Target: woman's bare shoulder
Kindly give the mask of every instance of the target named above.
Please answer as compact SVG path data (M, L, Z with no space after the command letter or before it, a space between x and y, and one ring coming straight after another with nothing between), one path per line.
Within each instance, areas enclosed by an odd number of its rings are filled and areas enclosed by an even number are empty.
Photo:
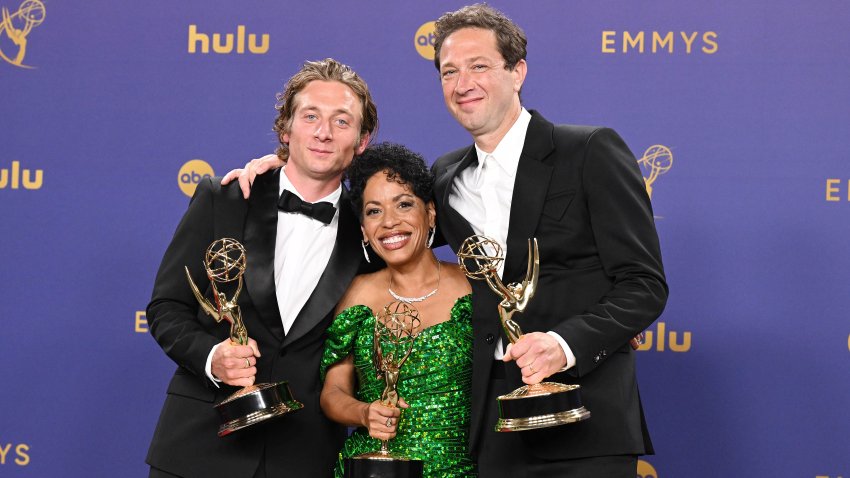
M452 290L459 296L462 296L471 293L471 286L466 276L460 267L456 263L442 262L441 264L444 284Z
M379 271L367 274L363 274L356 276L338 304L336 311L337 314L346 309L355 305L365 305L370 306L379 301L380 295L384 288L380 285L388 282L387 273L385 269Z

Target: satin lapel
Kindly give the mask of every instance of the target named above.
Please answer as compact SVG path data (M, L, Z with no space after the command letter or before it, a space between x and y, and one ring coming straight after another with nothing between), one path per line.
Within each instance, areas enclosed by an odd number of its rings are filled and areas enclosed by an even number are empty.
M442 206L439 211L437 219L443 235L450 247L456 252L463 241L468 237L474 234L473 230L469 224L449 203L449 198L453 183L457 175L476 160L474 147L470 147L461 160L448 166L439 176L436 180L435 189L438 195L437 199Z
M251 190L244 236L245 246L247 253L247 266L245 274L245 286L261 319L273 332L279 340L283 340L283 330L275 291L274 272L274 254L276 238L278 211L277 206L280 169L272 173L257 176Z
M553 166L547 164L542 161L554 150L553 135L554 126L535 112L532 112L532 118L528 128L518 166L512 198L507 245L507 252L503 279L505 283L521 281L527 270L528 239L534 237L549 187Z
M361 236L359 222L353 212L347 190L343 188L339 209L339 221L335 246L328 263L314 291L298 315L284 341L284 347L306 334L331 312L350 284L357 272L363 255L358 244Z

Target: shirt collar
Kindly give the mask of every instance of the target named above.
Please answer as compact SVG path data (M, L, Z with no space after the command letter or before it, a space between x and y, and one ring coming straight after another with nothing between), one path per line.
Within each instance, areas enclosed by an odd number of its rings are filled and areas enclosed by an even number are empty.
M511 176L515 176L518 168L518 164L524 144L527 131L531 118L530 113L523 107L519 116L515 122L499 143L492 153L484 152L476 143L475 147L478 159L479 169L483 164L486 156L490 154L496 159L495 163L499 165L503 170Z
M286 166L283 166L280 176L279 196L285 190L289 190L303 200L305 199L297 190L288 178L285 173ZM340 184L336 190L324 197L314 202L328 202L334 205L338 209L342 191L342 185Z

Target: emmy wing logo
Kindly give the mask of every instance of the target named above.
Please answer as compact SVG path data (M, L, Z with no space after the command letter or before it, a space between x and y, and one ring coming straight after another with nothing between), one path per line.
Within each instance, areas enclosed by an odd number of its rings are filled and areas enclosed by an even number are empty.
M39 0L24 0L15 12L11 14L7 7L2 7L2 20L0 24L0 57L8 63L21 68L34 68L23 64L27 48L27 38L33 29L41 24L45 19L46 11L43 3Z
M668 147L661 145L654 145L649 147L638 161L643 174L647 192L651 200L653 191L653 185L659 176L666 173L671 169L673 162L673 155Z

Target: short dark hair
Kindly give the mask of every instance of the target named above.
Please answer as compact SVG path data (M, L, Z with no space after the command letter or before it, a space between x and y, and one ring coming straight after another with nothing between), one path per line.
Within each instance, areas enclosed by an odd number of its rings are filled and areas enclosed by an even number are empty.
M386 172L388 180L409 186L415 195L426 204L432 200L434 179L422 156L399 144L387 142L383 142L366 148L365 152L354 159L347 171L352 206L356 215L362 220L363 194L368 180L377 173Z
M362 112L360 120L360 138L367 133L373 137L378 127L378 121L377 110L365 81L355 72L350 67L331 58L327 58L320 61L306 61L300 70L288 80L284 87L284 91L278 94L276 107L279 111L273 128L282 144L276 152L280 159L286 161L289 156L288 145L282 143L281 136L285 133L289 133L291 129L294 111L296 107L295 100L297 95L312 81L337 81L349 87L360 100Z
M496 37L498 50L504 59L506 69L512 70L520 60L524 60L527 55L527 38L522 29L502 12L484 3L480 3L463 7L455 11L445 13L436 21L434 46L435 52L434 60L436 68L440 70L440 51L443 43L447 37L458 30L466 28L476 28L493 31Z

